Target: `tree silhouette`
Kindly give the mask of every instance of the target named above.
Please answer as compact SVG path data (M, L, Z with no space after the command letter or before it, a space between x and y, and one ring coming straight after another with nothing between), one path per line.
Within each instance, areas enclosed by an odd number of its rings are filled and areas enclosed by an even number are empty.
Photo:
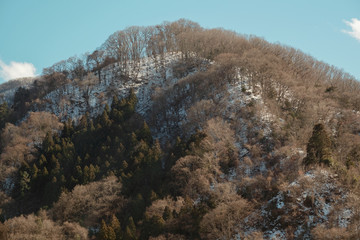
M333 162L331 148L331 141L325 129L324 125L320 123L314 126L312 135L307 145L307 155L304 159L304 164L307 166L313 164L324 164L328 166L331 166Z

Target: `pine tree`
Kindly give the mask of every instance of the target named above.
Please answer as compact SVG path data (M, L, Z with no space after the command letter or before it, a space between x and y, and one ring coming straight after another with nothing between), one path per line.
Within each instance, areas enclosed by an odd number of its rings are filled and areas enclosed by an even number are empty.
M107 228L108 232L108 236L107 240L115 240L117 239L116 234L114 230L111 226L108 226L108 230Z
M125 101L125 105L122 100L121 103L122 106L123 104L122 110L123 108L124 117L125 119L129 119L132 115L134 113L137 102L137 98L135 93L133 89L131 89L129 94Z
M110 113L110 109L108 104L105 104L104 112L105 111L108 115Z
M64 127L62 133L62 137L65 138L70 138L74 132L73 123L70 117L67 121L67 122L64 123Z
M33 178L35 178L33 179L37 178L39 170L38 169L38 168L35 163L34 163L32 167L32 173L31 171L32 177Z
M89 114L88 112L80 118L80 123L79 121L78 129L84 132L86 131L88 127L88 122Z
M24 196L25 193L30 190L30 176L27 171L21 171L20 174L20 190L21 196Z
M159 198L157 194L152 190L151 189L149 198L151 202L153 202Z
M327 133L323 124L318 124L314 126L312 135L307 145L307 155L304 159L304 164L307 166L313 164L324 164L328 166L331 166L333 162L331 150L331 141Z
M51 153L49 152L53 151L55 145L53 137L51 133L52 132L47 132L47 133L44 140L43 139L43 144L42 149L43 149L45 153Z
M96 178L96 172L97 172L94 166L92 165L94 164L90 164L89 171L89 180L90 182L95 180Z
M93 120L90 120L89 126L88 129L90 132L94 132L95 130L95 129L94 125Z
M182 141L180 137L178 136L176 139L176 141L173 152L174 152L174 157L177 158L183 157L185 156L186 144Z
M135 89L131 88L129 94L127 98L127 102L134 107L135 107L135 104L136 106L138 100L134 90Z
M85 184L89 182L90 176L90 170L88 166L85 166L83 170L83 181L81 181Z
M111 218L110 225L114 231L116 235L116 239L118 240L122 239L122 235L121 226L119 221L115 215L113 214Z
M51 175L55 175L59 173L60 171L60 164L57 158L53 155L52 154L50 162L51 164Z
M151 217L146 216L144 221L142 225L142 230L141 234L142 234L141 238L144 239L149 239L150 236L157 236L161 234L164 230L165 221L164 221L162 217L155 215Z
M165 221L172 218L172 213L169 207L167 205L164 209L163 214L163 216L162 216Z
M137 239L136 236L136 227L134 221L132 217L130 217L128 221L129 222L125 229L124 238L126 240L133 240Z
M6 102L2 102L4 103L0 104L0 129L4 128L5 124L10 120L10 108L9 110L8 106Z
M109 239L109 235L108 228L104 220L101 221L101 226L98 234L98 238L101 240L105 240Z
M134 132L132 132L129 139L127 140L130 140L130 149L136 148L134 147L137 146L138 143L137 136Z
M100 118L100 123L102 127L110 127L111 123L111 121L108 115L108 111L104 110L103 113Z
M153 141L150 129L146 122L144 120L143 126L140 130L138 134L138 138L145 141L148 145L151 145L152 143L152 139Z
M47 160L45 156L42 154L41 153L39 160L39 165L40 167L46 165L47 164Z
M356 166L360 161L360 145L355 145L357 146L353 147L347 156L346 161L346 165L348 169L352 167L352 166Z
M153 162L155 162L155 163L159 161L161 157L162 153L161 146L160 147L160 143L157 139L152 147L151 151L152 153Z
M122 162L122 169L125 170L128 168L128 164L124 159Z
M129 226L128 225L125 229L124 238L124 240L134 240L136 239L134 233L131 231Z
M119 107L119 101L117 96L115 96L117 95L113 96L111 107L111 110L116 109L120 108Z
M48 177L49 173L46 167L44 167L42 171L42 176L47 177Z

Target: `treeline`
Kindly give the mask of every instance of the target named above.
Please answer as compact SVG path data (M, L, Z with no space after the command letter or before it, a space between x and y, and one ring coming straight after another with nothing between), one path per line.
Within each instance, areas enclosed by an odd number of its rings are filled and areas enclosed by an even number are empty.
M227 79L238 80L248 80L253 87L260 86L263 96L274 99L283 109L291 110L293 115L297 115L305 109L308 101L314 101L314 97L331 99L331 101L345 108L359 110L360 102L360 84L354 77L335 67L319 61L308 55L296 49L278 44L272 44L258 37L241 35L221 29L205 29L192 21L181 19L174 22L166 22L160 25L145 27L130 27L112 34L103 45L93 52L85 54L80 57L73 57L55 64L48 68L44 69L43 74L49 77L48 82L60 83L65 81L50 77L55 73L61 73L67 79L84 79L87 73L92 72L101 80L101 69L110 64L116 63L122 73L118 76L125 79L130 77L130 72L138 72L140 68L140 60L145 57L151 57L155 60L160 71L164 66L161 60L169 53L180 53L182 60L174 70L175 76L183 77L179 72L183 72L192 67L201 69L201 59L214 60L218 67L219 73ZM136 74L131 76L136 78Z
M166 22L157 26L141 27L134 26L114 33L106 40L104 44L92 53L87 53L80 57L73 57L55 64L48 68L44 69L44 75L50 75L56 72L64 74L67 79L83 79L87 72L94 72L101 79L101 69L110 64L115 63L120 67L123 77L128 77L130 71L139 71L141 58L150 57L157 61L163 58L166 53L181 53L184 65L198 65L196 59L203 59L214 60L224 68L223 73L231 76L235 70L240 71L242 79L250 79L254 85L259 84L265 96L273 97L282 102L283 108L288 104L284 96L291 86L295 106L301 105L304 97L311 95L319 88L327 93L331 93L330 97L346 108L350 107L359 110L359 97L360 85L354 77L335 67L319 61L308 55L296 49L278 44L271 44L260 38L252 36L246 36L221 29L205 29L192 21L181 19L174 22ZM161 69L161 60L158 65Z

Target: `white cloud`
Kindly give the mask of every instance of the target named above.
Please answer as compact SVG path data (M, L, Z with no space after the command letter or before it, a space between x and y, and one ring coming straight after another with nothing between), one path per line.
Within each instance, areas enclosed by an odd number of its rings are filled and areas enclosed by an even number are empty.
M24 77L34 77L36 72L36 69L33 64L24 62L16 62L12 61L9 65L5 64L0 58L0 77L4 79L6 81L13 79Z
M352 18L351 21L348 21L344 20L344 21L347 25L351 27L351 31L345 30L342 31L348 34L353 37L359 41L360 41L360 20L356 18Z

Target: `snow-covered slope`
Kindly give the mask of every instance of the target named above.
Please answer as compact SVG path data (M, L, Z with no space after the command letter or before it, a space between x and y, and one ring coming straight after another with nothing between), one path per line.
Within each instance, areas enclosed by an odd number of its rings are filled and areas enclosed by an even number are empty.
M0 102L7 102L9 106L10 105L13 103L16 90L20 87L28 88L36 79L35 77L30 77L28 78L22 78L11 80L0 85Z
M140 114L145 115L152 105L152 98L157 88L165 88L170 85L175 83L178 79L173 76L172 71L172 66L178 62L179 55L174 53L170 53L161 61L164 67L160 68L157 65L161 59L145 58L140 62L140 69L137 74L130 72L130 76L126 78L121 75L120 67L117 63L107 66L101 70L100 79L92 80L91 84L83 84L80 82L76 83L72 82L48 94L44 97L45 103L38 105L36 110L41 111L48 111L54 113L62 120L70 118L76 120L87 112L92 116L100 114L104 108L105 104L111 105L112 97L116 95L120 98L127 96L130 89L134 89L138 98L137 110Z

